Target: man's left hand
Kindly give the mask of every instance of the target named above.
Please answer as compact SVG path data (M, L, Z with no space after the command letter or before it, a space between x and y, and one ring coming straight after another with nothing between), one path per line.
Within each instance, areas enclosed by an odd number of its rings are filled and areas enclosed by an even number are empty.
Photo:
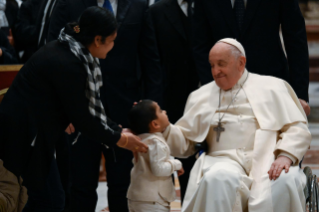
M280 175L283 169L285 169L286 174L288 172L290 167L292 163L292 160L289 158L285 156L279 156L272 165L269 171L268 172L270 181L271 180L276 180Z
M310 113L310 108L309 104L305 101L301 99L299 99L300 102L306 114L307 117Z

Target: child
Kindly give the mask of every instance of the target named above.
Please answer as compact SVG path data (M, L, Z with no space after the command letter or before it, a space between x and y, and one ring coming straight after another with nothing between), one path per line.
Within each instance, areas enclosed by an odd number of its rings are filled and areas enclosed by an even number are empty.
M134 106L129 113L129 121L131 129L134 133L138 134L142 142L148 145L149 148L148 153L139 153L136 159L133 160L134 166L131 172L131 183L127 195L129 208L130 212L170 212L170 202L175 201L175 191L171 176L174 171L178 171L180 176L184 172L180 161L175 159L170 159L170 150L162 134L166 127L170 124L167 116L166 111L162 110L156 102L149 100L143 100Z

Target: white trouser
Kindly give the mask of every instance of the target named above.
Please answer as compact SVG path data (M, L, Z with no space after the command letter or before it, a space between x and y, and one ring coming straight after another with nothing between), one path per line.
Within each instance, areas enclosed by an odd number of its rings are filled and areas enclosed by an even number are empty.
M164 206L156 202L150 202L136 201L128 200L128 204L129 210L131 212L170 212L170 206Z
M184 212L248 212L248 202L250 193L250 189L253 179L247 176L243 168L235 161L225 157L211 157L209 162L210 166L204 166L202 179L199 183L199 186L190 203ZM299 167L290 167L288 174L283 170L280 177L275 181L271 181L271 188L273 211L276 212L301 212L305 211L305 198L303 193L303 189L306 183L305 177Z
M306 185L307 180L302 170L298 166L290 167L288 174L283 170L280 176L277 180L271 182L272 204L273 204L274 212L305 212L306 210L305 208L306 202L303 190Z

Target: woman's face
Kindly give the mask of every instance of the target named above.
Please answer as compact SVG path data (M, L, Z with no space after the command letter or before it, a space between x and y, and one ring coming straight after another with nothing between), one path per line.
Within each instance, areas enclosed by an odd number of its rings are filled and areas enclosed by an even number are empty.
M102 37L100 36L96 36L93 43L88 47L89 50L93 57L95 57L101 59L105 59L108 53L112 49L114 45L114 41L117 35L117 33L116 32L111 35L107 37L106 38L103 44L102 39Z

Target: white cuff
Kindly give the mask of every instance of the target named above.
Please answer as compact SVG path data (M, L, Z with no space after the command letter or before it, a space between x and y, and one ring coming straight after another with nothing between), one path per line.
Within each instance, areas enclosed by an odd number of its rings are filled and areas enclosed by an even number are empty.
M164 138L167 139L168 136L170 131L171 125L170 127L171 123L169 126L167 126L163 133L162 133Z
M175 159L173 159L172 162L174 167L174 171L177 171L181 169L182 168L182 164L179 160Z
M283 152L283 151L278 155L277 159L279 156L283 156L287 157L292 160L292 164L294 165L297 160L294 156L286 152Z

